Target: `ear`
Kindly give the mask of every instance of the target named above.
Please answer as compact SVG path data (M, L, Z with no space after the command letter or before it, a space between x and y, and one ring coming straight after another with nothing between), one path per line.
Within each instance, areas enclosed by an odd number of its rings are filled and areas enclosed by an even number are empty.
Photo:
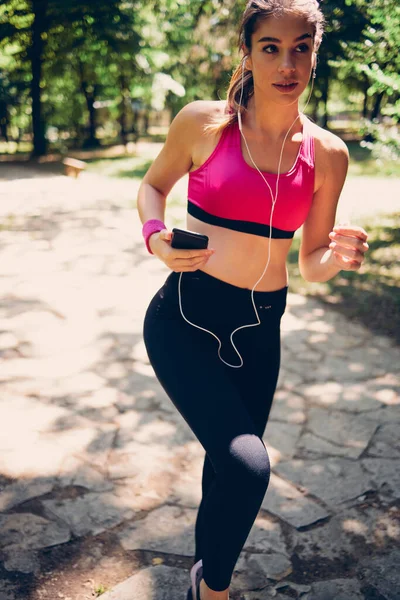
M312 67L314 70L317 66L317 54L318 53L314 52L312 54Z
M246 70L248 70L252 71L252 61L250 53L245 55L246 59L244 65Z
M243 43L241 48L243 53L243 60L246 59L244 63L245 69L248 70L252 70L252 66L251 55L249 50L245 44L244 45Z

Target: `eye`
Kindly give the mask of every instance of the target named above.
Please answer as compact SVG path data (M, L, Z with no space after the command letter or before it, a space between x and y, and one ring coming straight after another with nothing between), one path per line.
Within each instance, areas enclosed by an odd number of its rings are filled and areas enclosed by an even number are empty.
M273 51L276 51L277 50L277 46L273 44L269 45L263 48L263 51L268 51L265 53L273 53L268 50L273 49Z
M296 48L301 49L301 52L307 52L309 50L309 46L306 44L301 44Z

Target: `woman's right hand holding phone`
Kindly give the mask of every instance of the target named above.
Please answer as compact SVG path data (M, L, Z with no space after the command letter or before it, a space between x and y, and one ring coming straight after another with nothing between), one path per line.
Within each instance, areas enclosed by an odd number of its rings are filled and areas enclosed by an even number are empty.
M195 271L206 264L211 255L215 252L213 249L195 249L189 250L173 248L170 246L173 233L165 229L155 233L150 237L149 242L150 247L154 255L167 265L167 267L176 272L180 272Z

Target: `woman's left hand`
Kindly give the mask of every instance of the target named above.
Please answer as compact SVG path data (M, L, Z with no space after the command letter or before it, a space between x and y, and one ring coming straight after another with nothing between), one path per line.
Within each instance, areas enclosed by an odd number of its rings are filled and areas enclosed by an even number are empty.
M368 235L364 229L358 226L348 225L339 225L334 227L329 236L331 240L329 247L332 251L332 262L344 270L358 270L363 262L365 253L369 247L366 242Z

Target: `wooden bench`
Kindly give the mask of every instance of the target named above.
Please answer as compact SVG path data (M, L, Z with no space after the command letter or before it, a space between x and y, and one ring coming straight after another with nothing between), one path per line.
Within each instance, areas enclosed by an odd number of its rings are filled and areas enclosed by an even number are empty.
M65 175L70 176L77 178L82 170L84 170L86 166L86 163L77 159L68 157L63 160L63 164L65 168Z

